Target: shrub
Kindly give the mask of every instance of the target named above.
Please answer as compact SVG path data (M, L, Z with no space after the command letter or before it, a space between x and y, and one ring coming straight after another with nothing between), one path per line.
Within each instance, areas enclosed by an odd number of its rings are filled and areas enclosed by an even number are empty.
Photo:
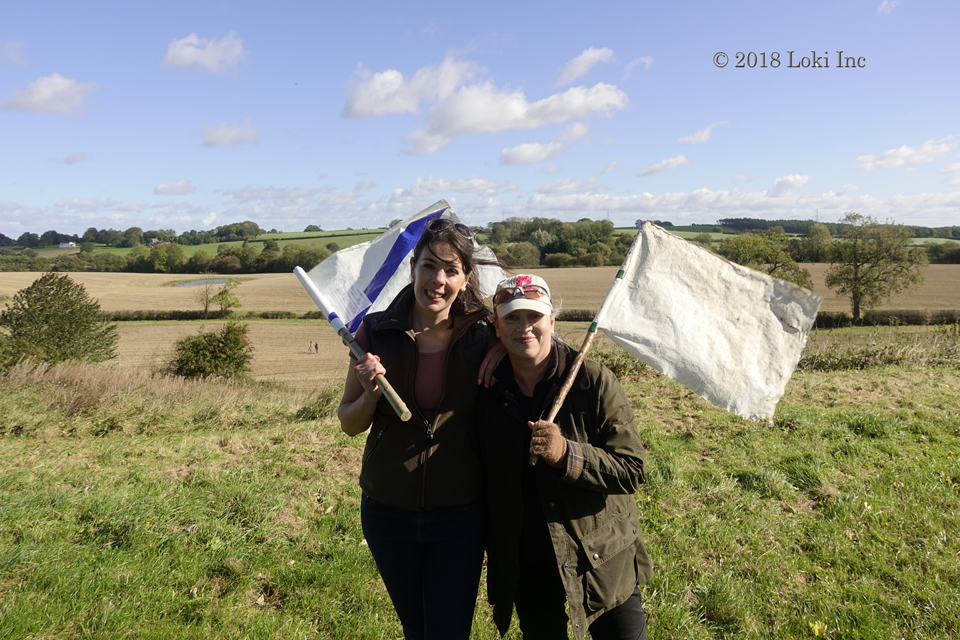
M117 339L116 326L105 321L98 302L87 294L84 287L63 274L46 272L32 284L17 293L10 304L0 315L0 324L8 330L7 363L26 355L45 362L55 363L71 360L99 362L114 358Z
M592 252L583 255L577 258L577 263L586 267L596 267L604 265L604 258L600 253Z
M593 320L596 314L596 310L584 309L574 309L570 310L564 309L557 314L557 320L560 321L583 322L589 322Z
M230 377L242 376L248 373L253 349L252 343L248 336L248 325L236 322L226 322L219 331L205 332L202 327L197 335L188 336L178 341L174 347L174 352L166 367L166 373L189 378L202 378L215 376Z
M571 266L575 261L573 257L565 253L552 253L545 256L541 262L542 266L550 268L559 268Z

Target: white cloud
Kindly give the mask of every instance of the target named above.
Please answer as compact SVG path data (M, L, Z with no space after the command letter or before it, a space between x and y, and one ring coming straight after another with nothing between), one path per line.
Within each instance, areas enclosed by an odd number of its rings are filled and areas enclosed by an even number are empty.
M153 193L159 195L185 195L197 191L196 187L190 184L189 180L184 179L173 183L158 183L153 190Z
M909 165L920 165L929 162L951 150L955 145L951 141L953 136L940 140L931 139L916 147L905 145L895 149L890 149L879 156L863 155L858 157L857 161L861 163L860 168L867 171L879 169L897 168Z
M231 32L222 38L207 39L198 37L194 32L181 39L172 41L169 45L163 60L164 66L187 68L195 65L201 67L209 73L215 74L230 71L235 71L238 64L245 56L247 52L243 46L243 42L235 33Z
M687 157L681 154L677 156L665 159L657 163L648 166L634 173L638 177L645 177L662 173L676 168L689 163L690 161Z
M809 176L796 174L791 174L786 176L776 179L773 186L766 193L767 197L775 198L792 195L794 189L809 182Z
M626 65L622 81L624 81L629 78L634 68L641 65L646 69L650 69L652 66L654 61L651 56L643 56L633 60Z
M888 14L894 10L899 4L901 0L883 0L876 10L876 13L879 15Z
M62 161L65 164L71 165L77 163L86 161L87 159L86 155L82 152L75 152L67 155Z
M510 148L504 148L500 154L499 165L526 165L533 164L554 158L562 152L564 148L563 144L555 142L545 144L537 143L526 143Z
M586 194L597 193L599 189L595 178L589 178L583 181L579 181L570 177L542 185L537 191L537 193L544 194L567 193L573 193Z
M430 176L425 179L419 177L409 189L395 189L390 199L390 204L403 204L411 200L421 198L435 193L450 192L458 192L473 193L479 196L487 197L501 194L508 191L516 189L516 185L507 181L496 182L484 179L475 174L467 178L457 178L452 180Z
M140 200L136 200L116 206L115 209L119 211L128 212L139 212L147 208L146 203Z
M242 142L246 142L252 144L257 144L259 140L259 134L257 129L251 123L248 118L244 123L230 125L225 122L215 126L206 127L200 132L203 138L202 145L209 147L213 147L240 144Z
M210 212L209 214L201 219L202 223L206 226L211 226L217 219L217 212Z
M85 99L86 95L101 88L95 83L81 83L55 73L49 76L39 78L28 85L26 89L19 91L10 99L0 104L0 108L9 111L21 111L37 113L57 113L65 115L76 115L81 116L85 114Z
M433 102L447 98L459 87L471 80L482 71L474 62L457 60L452 54L448 54L440 64L423 67L406 79L400 71L390 70L374 73L359 64L351 82L351 96L341 111L341 117L350 118L417 112L422 102Z
M252 203L257 202L275 207L288 207L308 204L319 191L315 189L296 187L290 187L276 188L271 186L266 188L251 187L221 191L226 195L237 201L245 203Z
M533 129L544 125L585 119L592 115L608 113L613 110L624 108L628 102L626 94L612 85L600 83L590 88L576 87L535 102L528 102L523 92L496 89L490 82L461 88L446 99L435 104L427 114L424 128L412 132L404 139L412 145L411 154L431 154L450 142L455 135L502 132L511 129Z
M756 175L750 176L741 173L733 177L734 184L735 183L750 182L758 179L760 177Z
M697 131L689 136L683 137L677 140L678 143L688 145L703 143L709 140L711 136L712 129L717 126L729 124L726 120L722 122L717 122Z
M848 194L858 190L858 186L851 184L847 184L842 187L838 189L827 192L824 196L828 198L834 198L846 196Z
M355 184L354 189L355 192L359 193L374 187L374 181L369 178L365 178L360 180Z
M13 65L21 65L26 64L26 58L19 52L22 47L22 42L8 41L0 46L0 65L12 64Z
M54 207L61 207L83 212L90 212L113 208L117 204L112 201L103 201L92 198L81 198L75 197L73 198L60 200L54 203Z
M560 166L553 164L543 166L541 169L542 172L550 175L558 173L563 170Z
M616 172L620 161L612 161L604 167L601 173L604 175L610 175Z
M567 142L585 138L589 132L589 127L585 123L579 122L575 122L567 125L567 127L556 137L556 141L563 142Z
M948 164L940 173L953 176L944 182L950 186L960 186L960 162Z
M564 65L559 72L556 86L561 87L571 83L588 73L596 65L603 62L608 62L612 60L614 56L613 50L608 48L598 48L590 47L582 52L581 54Z
M478 222L499 218L502 210L506 216L537 216L573 220L585 217L597 219L605 217L608 211L618 224L629 224L640 215L654 216L658 219L671 219L675 224L683 221L704 223L727 217L748 217L770 219L809 219L813 211L820 210L823 220L840 220L847 211L856 211L881 219L892 219L907 223L934 226L955 224L957 211L960 206L960 192L922 194L884 198L852 194L838 195L834 192L823 194L786 195L782 198L770 199L764 191L719 190L699 189L691 192L669 193L644 193L626 196L618 196L605 193L583 194L566 193L546 194L538 193L525 200L507 200L474 213L471 207L460 207L457 213L471 213Z

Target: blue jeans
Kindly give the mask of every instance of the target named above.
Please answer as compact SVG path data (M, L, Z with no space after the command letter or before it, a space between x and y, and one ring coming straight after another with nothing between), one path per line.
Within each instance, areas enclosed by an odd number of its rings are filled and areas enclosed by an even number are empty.
M464 506L424 510L413 510L391 507L377 502L362 493L361 500L361 519L363 532L403 628L406 640L468 639L470 633L482 566L484 543L484 510L482 502Z

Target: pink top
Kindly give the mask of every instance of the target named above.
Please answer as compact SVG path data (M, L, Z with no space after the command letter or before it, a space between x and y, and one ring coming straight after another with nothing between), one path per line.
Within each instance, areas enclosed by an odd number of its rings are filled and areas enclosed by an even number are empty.
M448 350L429 353L419 352L418 363L414 384L415 402L421 413L428 421L432 421L435 416L444 393L445 381L445 363ZM359 345L365 350L369 350L369 345L365 335L365 327L361 325L354 337Z

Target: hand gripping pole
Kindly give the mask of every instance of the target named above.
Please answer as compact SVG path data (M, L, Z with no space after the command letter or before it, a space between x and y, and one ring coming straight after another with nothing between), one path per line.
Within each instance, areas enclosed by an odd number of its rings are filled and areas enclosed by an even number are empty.
M320 291L302 268L298 266L293 270L301 283L341 338L342 341L358 359L365 355L365 351L361 348L336 312L332 311L324 299ZM395 390L383 375L377 374L375 381L390 404L402 421L409 421L412 414Z

